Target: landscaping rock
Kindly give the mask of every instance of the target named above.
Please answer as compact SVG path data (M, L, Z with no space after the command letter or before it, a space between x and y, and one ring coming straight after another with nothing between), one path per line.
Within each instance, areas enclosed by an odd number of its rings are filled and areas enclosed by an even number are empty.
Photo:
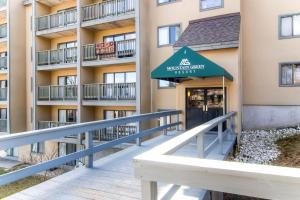
M267 130L255 130L243 131L241 137L240 144L240 148L238 153L234 160L236 161L243 162L261 164L271 164L272 161L276 160L280 153L280 152L276 143L277 140L282 139L296 135L300 134L300 128L299 126L295 128L287 128Z

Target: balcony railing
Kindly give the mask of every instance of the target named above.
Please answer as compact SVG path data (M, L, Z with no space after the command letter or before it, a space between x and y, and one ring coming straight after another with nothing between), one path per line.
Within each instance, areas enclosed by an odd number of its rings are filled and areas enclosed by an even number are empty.
M37 31L42 31L44 30L57 28L66 27L69 25L75 24L77 21L77 10L75 9L70 9L72 10L68 10L64 11L54 14L43 16L37 18Z
M75 122L64 122L48 121L39 121L38 124L38 129L44 129L58 127L70 125L77 123Z
M7 24L4 24L0 25L0 39L8 37L7 36Z
M37 52L37 63L39 66L44 65L65 64L63 63L73 63L77 62L77 47L73 47L71 48L67 48L55 50L49 50Z
M7 0L0 0L0 8L8 6L7 5Z
M0 101L6 101L7 99L7 88L0 88Z
M135 0L110 0L112 1L108 1L100 3L85 6L82 8L83 20L84 22L87 21L95 20L99 19L121 15L129 13L134 12L135 8Z
M43 101L73 101L77 100L77 95L78 86L76 85L67 85L63 86L39 86L38 89L38 100Z
M0 119L0 132L7 132L7 119Z
M83 99L86 100L135 100L136 98L136 83L125 83L107 84L103 83L105 84L89 84L83 85Z
M93 139L95 140L102 141L110 141L118 139L124 137L132 135L137 133L137 127L133 125L120 125L122 126L112 127L108 127L95 132L93 135Z
M7 57L6 56L4 57L0 57L0 70L6 70L7 68Z
M98 60L110 58L120 58L131 57L135 56L136 52L136 40L134 39L130 39L132 40L127 40L115 42L115 46L116 48L115 53L106 55L97 55L96 52L96 44L91 44L83 45L83 60L85 61Z

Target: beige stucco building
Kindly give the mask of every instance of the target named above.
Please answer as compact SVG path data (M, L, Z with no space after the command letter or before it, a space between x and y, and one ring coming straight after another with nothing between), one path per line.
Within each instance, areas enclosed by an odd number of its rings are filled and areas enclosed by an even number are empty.
M1 120L1 129L8 133L47 128L89 121L99 120L170 109L179 109L183 111L181 118L183 122L181 129L187 129L205 122L226 112L234 111L238 113L236 120L238 133L243 129L256 128L265 128L297 125L300 120L300 97L299 93L300 73L299 57L300 31L300 2L296 0L175 0L54 0L10 0L7 4L4 2L0 10L0 59L7 58L6 68L2 68L2 60L0 60L0 81L8 80L1 85L0 102ZM228 72L234 79L229 80L221 76L215 77L200 77L194 76L176 79L176 83L151 79L151 72L184 46L187 46ZM25 156L29 153L40 153L54 147L59 154L66 154L83 148L80 137L72 137L45 144L36 144L19 150L19 156ZM115 139L119 133L132 134L140 128L133 123L117 128L95 132L95 138L101 141ZM2 24L6 24L7 35L2 37ZM186 60L177 64L185 65L190 62ZM6 99L1 97L7 92Z

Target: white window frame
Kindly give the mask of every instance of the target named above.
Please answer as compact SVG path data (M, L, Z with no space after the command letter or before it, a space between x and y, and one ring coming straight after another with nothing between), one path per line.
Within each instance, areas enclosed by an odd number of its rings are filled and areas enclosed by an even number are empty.
M198 1L200 2L200 11L205 11L217 9L224 8L224 0L221 0L221 5L219 6L217 6L209 8L202 8L202 0Z
M297 13L293 14L283 15L279 16L279 22L278 20L279 27L278 25L279 30L278 28L279 39L283 39L298 38L300 37L300 33L299 35L294 35L294 16L299 15L300 17L300 13ZM291 17L292 19L291 27L292 29L292 34L289 36L283 36L282 33L282 19L284 18L288 18L286 17Z
M171 44L170 39L171 38L170 35L170 27L174 27L178 26L179 28L180 33L179 36L180 38L181 32L181 24L179 23L175 24L171 24L169 25L159 26L157 29L157 47L160 47L171 46L174 44ZM166 44L160 45L159 34L159 32L161 28L168 28L169 30L169 39L168 44Z
M300 65L300 62L283 62L285 63L280 63L279 66L279 86L282 87L300 87L300 84L295 84L294 81L294 66L292 69L292 82L294 83L290 84L283 84L282 81L282 67L285 65Z

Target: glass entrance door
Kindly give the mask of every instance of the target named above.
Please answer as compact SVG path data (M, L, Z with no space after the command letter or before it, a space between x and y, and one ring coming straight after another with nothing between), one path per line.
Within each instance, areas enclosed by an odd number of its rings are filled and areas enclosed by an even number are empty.
M223 95L223 89L221 88L190 88L186 90L186 129L190 129L202 124L215 118L223 115L223 108L224 104Z

